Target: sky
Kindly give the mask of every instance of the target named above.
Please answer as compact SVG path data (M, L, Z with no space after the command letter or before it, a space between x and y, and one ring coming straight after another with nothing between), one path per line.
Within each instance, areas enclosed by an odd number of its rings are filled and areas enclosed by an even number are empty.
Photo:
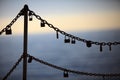
M26 4L28 4L30 10L34 11L37 15L39 15L50 23L64 31L80 32L83 31L92 31L109 30L120 29L120 1L118 0L1 0L0 3L0 25L0 29L4 28L7 24L9 24L12 20L23 7ZM54 32L50 29L46 28L41 30L40 27L40 21L34 18L33 21L29 22L29 32L32 33L41 33ZM15 34L19 34L23 32L23 17L20 17L17 22L13 25L12 29Z
M79 36L84 39L101 42L101 41L105 41L109 42L113 41L119 41L120 39L119 35L120 33L120 1L118 0L0 0L0 30L1 30L8 24L12 21L12 20L23 7L26 4L28 4L30 10L34 11L37 15L39 15L50 23L62 30L66 32L69 32L74 35ZM118 46L112 46L112 51L109 51L109 47L107 46L103 46L103 52L99 51L100 46L94 45L93 44L91 48L87 48L85 43L80 42L76 41L77 44L73 45L74 44L65 44L64 41L64 35L60 35L58 39L56 41L56 34L53 34L54 31L46 26L45 28L41 28L40 25L40 21L38 21L34 16L33 21L29 21L29 33L31 34L28 39L28 53L32 55L33 56L48 62L65 68L82 71L84 72L99 73L119 73L120 71L120 58L119 54L120 50L119 44ZM0 80L6 74L15 63L23 52L23 36L21 35L23 32L23 20L24 20L22 15L12 27L13 35L11 36L0 36L0 66L2 66L0 69ZM40 65L40 64L34 61L30 64L28 64L28 75L27 75L29 80L40 80L38 79L47 80L49 79L54 80L93 80L101 80L102 78L86 76L79 76L75 74L70 74L70 78L63 78L63 72L48 67L44 65ZM18 67L17 65L17 69L9 76L8 80L22 79L22 61ZM115 80L113 77L113 79L108 79L111 80ZM115 79L120 80L120 77L117 78L119 79ZM44 33L46 34L41 34ZM47 34L50 33L52 34Z

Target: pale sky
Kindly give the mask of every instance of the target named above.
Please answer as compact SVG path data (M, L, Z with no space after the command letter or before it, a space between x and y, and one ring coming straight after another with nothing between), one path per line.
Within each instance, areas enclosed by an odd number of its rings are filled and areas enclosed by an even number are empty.
M39 15L50 23L64 31L92 31L107 30L120 29L120 1L118 0L1 0L0 3L0 30L3 28L12 21L12 20L22 8L23 8L24 4L28 4L30 10L34 11L35 13ZM48 28L41 29L40 26L40 21L39 21L34 17L32 22L29 22L29 32L32 33L48 32L52 32L54 31L50 29L46 26ZM16 23L12 26L13 33L17 34L23 32L23 17L20 17Z

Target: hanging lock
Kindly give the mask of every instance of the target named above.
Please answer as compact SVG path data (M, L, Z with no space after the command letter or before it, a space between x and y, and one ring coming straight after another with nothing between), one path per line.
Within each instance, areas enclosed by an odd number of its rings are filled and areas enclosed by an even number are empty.
M70 43L70 38L66 39L66 37L65 35L64 43Z
M76 43L75 38L72 38L71 43L71 44L75 44Z
M41 27L45 27L45 25L44 21L41 21Z
M86 45L87 47L91 47L92 46L91 41L86 41Z
M32 16L29 16L29 21L32 21L33 20Z
M6 35L11 35L12 33L12 32L11 28L7 28L9 29L6 29Z
M103 50L102 48L103 44L101 42L100 45L100 52L104 51Z
M33 16L31 10L29 13L29 21L32 21L33 20Z
M109 49L110 52L112 49L111 47L112 43L108 43Z
M69 71L64 71L63 75L66 79L67 78L69 77L68 72Z
M59 37L58 30L56 30L56 37L58 40Z
M33 58L31 57L33 56L29 56L28 63L31 63Z

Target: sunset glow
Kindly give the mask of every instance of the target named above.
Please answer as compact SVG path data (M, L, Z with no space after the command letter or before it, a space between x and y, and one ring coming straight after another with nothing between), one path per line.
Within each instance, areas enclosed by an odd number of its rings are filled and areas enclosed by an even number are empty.
M77 0L73 2L72 0L70 2L64 1L59 1L49 2L41 1L43 4L41 5L35 2L32 5L31 2L33 1L21 1L18 7L17 8L12 4L18 4L17 2L13 0L14 2L12 3L8 1L9 2L3 1L1 1L1 5L2 3L0 10L2 11L2 15L0 15L0 25L1 25L0 29L4 28L7 24L9 24L12 20L23 7L24 6L22 2L27 3L30 9L34 11L35 13L39 15L44 19L48 21L48 22L61 29L64 31L73 31L71 32L80 31L94 31L105 30L120 29L120 10L118 5L117 2L105 2L105 4L102 0L99 4L96 0L96 2L93 2L94 0L90 2ZM32 22L29 22L29 32L32 33L40 33L53 32L49 29L43 29L45 30L40 29L40 21L36 19L35 20L35 16ZM23 17L22 17L12 26L13 30L13 32L16 34L21 34L19 33L23 32ZM12 12L8 10L10 10L10 8L14 8ZM43 8L44 3L45 4L48 4L48 6L44 6ZM3 2L4 4L4 5L2 4ZM62 5L62 6L60 5L61 3ZM6 6L5 7L5 8L2 7ZM11 5L6 5L9 4ZM49 6L51 7L48 7ZM8 13L10 14L7 14Z

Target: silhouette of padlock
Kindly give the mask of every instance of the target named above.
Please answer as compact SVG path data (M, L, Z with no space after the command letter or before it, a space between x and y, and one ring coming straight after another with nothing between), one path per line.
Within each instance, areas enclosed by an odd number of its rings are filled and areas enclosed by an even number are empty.
M31 57L33 56L29 56L28 63L31 63L33 58Z
M86 45L87 47L91 47L92 46L91 41L86 41Z
M45 25L44 21L41 21L41 27L45 27Z
M67 39L65 35L64 43L70 43L70 38Z
M67 71L64 71L63 76L66 78L70 77L69 76Z
M102 48L103 44L101 42L100 45L100 52L104 51L103 50Z
M11 35L12 33L12 32L11 28L7 28L9 29L6 29L6 35Z
M33 20L32 16L29 16L29 21L32 21Z
M29 21L32 21L33 19L32 12L30 10L29 15Z
M110 41L108 44L109 48L109 50L110 52L112 48L111 47L112 43Z
M72 38L71 43L71 44L75 44L76 43L75 38Z
M56 38L58 39L59 38L58 29L56 32Z

